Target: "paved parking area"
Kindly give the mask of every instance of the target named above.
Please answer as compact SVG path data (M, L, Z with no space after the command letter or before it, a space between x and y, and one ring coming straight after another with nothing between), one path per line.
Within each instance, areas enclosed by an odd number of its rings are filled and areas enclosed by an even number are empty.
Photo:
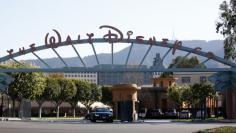
M141 123L121 123L117 122L113 123L92 123L81 121L60 121L56 122L36 121L30 121L26 122L20 121L10 121L0 122L0 133L190 133L197 130L210 128L224 126L236 126L236 124L234 123L203 123L205 124L197 123L176 123L165 121L160 121L156 120L158 121L152 121Z

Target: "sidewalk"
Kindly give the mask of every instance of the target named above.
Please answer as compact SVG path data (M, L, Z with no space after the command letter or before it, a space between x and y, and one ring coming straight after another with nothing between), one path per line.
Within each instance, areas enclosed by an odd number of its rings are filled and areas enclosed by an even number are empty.
M22 119L15 117L0 117L0 121L18 121L22 120Z
M236 123L236 119L231 119L233 120L227 119L222 119L220 120L194 120L191 122L202 123Z
M180 120L171 120L171 122L177 122L182 123L180 122L185 123L236 123L236 119L231 119L233 120L227 119L210 119L202 120L200 119L186 120L183 119L183 120L178 121Z
M23 119L16 117L0 117L0 121L27 121L38 122L36 121L42 122L46 122L61 121L72 121L70 122L75 121L79 121L83 120L83 117L79 118L66 118L60 117L62 118L55 118L57 117L53 118L34 118L36 117L30 118L23 118Z
M210 120L212 119L208 120L195 119L193 120L186 120L184 119L180 121L179 120L169 119L147 119L143 120L138 120L130 123L236 123L236 119L231 120L227 119L222 119L216 120L218 119ZM88 120L86 120L82 117L78 118L66 118L62 117L58 118L37 118L35 117L27 119L22 119L15 117L0 117L0 121L16 121L33 122L74 122L83 123L87 123L91 122ZM125 122L121 122L118 120L114 120L114 123L127 123Z

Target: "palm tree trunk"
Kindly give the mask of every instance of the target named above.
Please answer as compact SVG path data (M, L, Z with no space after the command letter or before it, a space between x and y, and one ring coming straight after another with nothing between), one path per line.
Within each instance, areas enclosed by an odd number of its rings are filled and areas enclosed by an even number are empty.
M206 98L204 101L204 120L205 120L207 112L207 111Z
M90 112L90 104L86 104L85 106L87 110L87 114L91 113Z
M75 119L76 113L76 107L74 105L73 110L73 116Z
M90 112L88 107L87 110L87 114L91 113Z
M42 118L41 113L42 115L42 107L43 103L39 103L39 118Z
M3 117L3 94L1 94L1 117Z
M15 108L15 99L12 99L13 103L13 117L16 117Z
M58 103L57 105L57 118L59 118L59 111L60 107Z

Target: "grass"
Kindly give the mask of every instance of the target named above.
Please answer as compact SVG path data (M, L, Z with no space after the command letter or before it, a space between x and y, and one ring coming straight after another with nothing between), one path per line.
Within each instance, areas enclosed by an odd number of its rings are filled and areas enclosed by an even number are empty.
M59 118L55 117L43 117L40 119L51 120L78 120L84 118L82 117L57 117ZM32 119L39 119L41 118L35 117Z
M225 127L220 127L216 128L203 130L195 132L196 133L236 133L236 127L224 126Z
M172 120L175 122L192 122L192 119L174 119L176 120Z
M194 118L190 119L192 118L186 119L173 119L172 122L193 122L200 121L205 122L203 121L208 122L216 122L220 120L224 120L224 118L223 117L219 117L217 118L207 118L204 120L203 120L199 118L192 119Z
M206 120L223 120L225 118L221 117L217 117L219 118L213 117L209 118L206 118Z

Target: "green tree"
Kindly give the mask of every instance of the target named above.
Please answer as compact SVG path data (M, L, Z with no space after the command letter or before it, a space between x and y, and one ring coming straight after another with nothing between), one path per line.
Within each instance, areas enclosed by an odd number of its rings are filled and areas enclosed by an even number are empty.
M21 101L23 98L33 100L38 96L36 95L40 95L43 93L44 79L42 73L35 73L31 72L25 73L27 72L24 72L20 73L10 73L10 74L14 79L14 81L9 85L8 94L12 99L13 101L13 115L15 118L15 101L17 100ZM12 64L8 64L7 67L16 68L20 68L23 66L19 66L21 65L14 63L10 63ZM25 67L31 68L35 68L36 67L25 63L23 63Z
M7 90L10 83L14 81L14 79L9 75L4 73L0 73L0 87L1 101L0 116L4 117L3 116L3 96L7 94Z
M81 98L80 102L86 107L87 111L87 113L89 113L90 107L93 103L101 100L102 96L101 88L97 86L94 84L92 84L86 83L84 87L80 88L80 89L82 96L81 94Z
M224 43L224 58L230 60L234 60L235 62L236 54L235 50L236 40L236 1L234 0L230 0L230 3L223 1L222 5L221 3L219 9L220 10L220 14L218 22L216 24L216 29L217 33L218 33L222 34L225 38Z
M78 103L78 101L82 100L83 94L82 94L83 92L81 88L82 88L86 87L86 83L84 81L80 80L73 80L74 83L76 88L76 93L73 97L68 100L68 101L71 105L73 109L73 117L77 116L76 115L76 107Z
M192 86L193 99L194 99L200 104L201 108L201 115L203 111L204 112L204 116L203 119L205 119L207 111L206 112L207 106L207 98L213 98L216 94L216 93L212 85L212 84L206 82L202 83L197 83ZM203 108L204 110L204 111L202 110ZM201 116L203 116L202 114Z
M112 102L112 88L110 87L103 87L101 88L102 92L102 96L101 101L102 102L105 104L106 104L110 105Z
M206 66L205 65L200 63L199 59L195 56L193 56L190 58L185 58L182 56L177 56L176 58L172 60L171 64L169 64L168 68L174 68L172 67L181 68L193 68L198 66L198 67L202 68L206 68ZM173 72L164 72L159 76L164 77L171 77L173 76Z
M42 106L44 102L48 100L48 96L45 89L46 87L46 80L45 82L45 86L42 94L41 95L37 95L35 99L35 100L38 104L39 105L38 112L38 117L41 118L42 116L42 107L44 106Z
M59 77L48 77L47 80L47 86L45 92L46 99L47 99L53 102L56 106L57 113L57 117L59 117L60 111L60 106L63 101L67 101L69 102L72 97L74 97L76 93L76 87L73 81L68 79L66 79Z
M69 101L69 99L71 99L76 93L76 87L72 80L70 80L62 78L57 78L59 79L56 79L59 84L60 92L55 97L54 96L52 100L54 101L57 109L57 117L59 117L60 111L60 106L63 101Z
M46 99L48 100L56 103L57 111L57 115L59 118L59 105L58 105L62 100L60 96L62 91L62 89L60 85L58 80L53 78L47 78L46 82L45 93Z
M56 79L60 79L64 78L64 75L61 73L50 73L49 75L48 73L48 77Z
M184 89L182 89L182 93L181 96L182 100L188 107L192 106L192 108L195 102L195 99L193 99L193 94L192 87L188 85L185 85L181 87Z
M172 62L169 66L169 68L171 68L175 66L177 68L193 68L199 65L200 68L205 68L207 67L203 64L200 64L200 62L196 56L194 56L190 58L185 58L181 56L177 56L176 58L172 60Z
M193 111L191 111L193 115L192 115L194 119L196 115L195 116L196 112L196 105L198 102L198 96L196 96L197 94L193 91L193 87L190 85L184 85L183 88L181 97L183 102L188 106L189 109L191 106L191 110Z
M62 79L61 78L60 83L62 87L62 92L60 96L65 100L63 101L66 101L70 103L71 99L76 96L77 90L75 83L74 84L73 80L69 79Z
M168 87L167 92L168 96L170 97L174 104L175 104L176 108L179 108L177 109L181 108L181 106L183 102L181 97L182 95L182 89L183 91L182 87L176 84L172 84L172 85Z
M37 80L37 84L35 84L35 87L40 89L38 90L41 90L41 93L36 93L35 96L34 100L38 103L39 107L39 118L41 118L42 108L43 103L46 101L47 97L46 92L45 94L46 81L46 77L41 73L37 73L38 75L37 79L35 80Z
M90 84L91 86L91 91L92 91L91 95L92 93L91 97L93 100L93 102L97 102L96 101L100 102L102 98L102 92L101 87L96 85L97 84Z
M89 83L84 81L78 80L73 80L77 90L75 95L69 100L69 102L71 105L73 109L73 115L75 118L76 106L78 102L79 101L84 104L86 102L82 102L87 100L90 98L87 96L91 96L88 94L90 94L89 92L91 91L91 87Z

